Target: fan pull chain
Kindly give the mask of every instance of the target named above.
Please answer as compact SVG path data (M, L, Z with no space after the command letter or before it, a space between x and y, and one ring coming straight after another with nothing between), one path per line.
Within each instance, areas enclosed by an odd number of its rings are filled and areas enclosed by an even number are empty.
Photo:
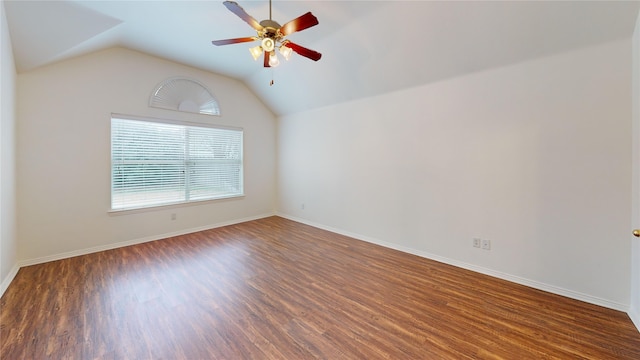
M274 81L274 71L272 67L271 70L271 80L269 84L271 86L273 86L275 82Z

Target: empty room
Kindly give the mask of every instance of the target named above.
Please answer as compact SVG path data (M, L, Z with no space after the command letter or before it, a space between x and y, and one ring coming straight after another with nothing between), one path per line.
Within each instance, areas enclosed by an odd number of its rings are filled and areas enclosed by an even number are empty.
M0 21L0 359L640 359L640 1L397 1L1 0Z

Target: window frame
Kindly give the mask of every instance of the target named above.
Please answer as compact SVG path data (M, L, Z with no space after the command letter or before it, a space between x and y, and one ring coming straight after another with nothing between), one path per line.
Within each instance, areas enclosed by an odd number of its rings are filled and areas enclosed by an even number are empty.
M195 122L173 119L169 119L146 117L114 113L112 113L109 119L109 213L113 214L137 212L162 208L169 208L196 205L205 203L244 197L244 129L240 127L227 126L215 124ZM240 191L235 194L228 194L207 198L189 199L189 196L185 196L185 200L160 203L139 205L113 208L114 204L113 198L114 192L114 172L113 149L113 119L127 120L163 124L167 124L185 127L190 127L227 130L236 131L240 133L240 150L239 185ZM193 161L186 153L183 160L186 164ZM189 176L189 172L185 172L184 176L185 182ZM187 146L188 140L185 144Z

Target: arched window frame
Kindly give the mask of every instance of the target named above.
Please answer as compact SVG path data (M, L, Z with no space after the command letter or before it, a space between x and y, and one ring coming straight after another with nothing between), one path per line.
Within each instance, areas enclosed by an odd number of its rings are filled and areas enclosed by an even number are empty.
M184 112L195 113L214 116L221 116L219 103L208 88L197 80L183 77L173 77L165 80L155 87L150 96L149 105L151 107Z

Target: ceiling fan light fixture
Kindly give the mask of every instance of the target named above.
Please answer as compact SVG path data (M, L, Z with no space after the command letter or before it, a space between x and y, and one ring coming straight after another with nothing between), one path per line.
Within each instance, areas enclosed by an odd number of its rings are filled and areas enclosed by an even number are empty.
M281 45L279 49L280 54L288 61L290 58L292 53L292 49L284 45Z
M264 51L269 52L273 51L275 47L275 42L273 39L269 38L264 38L262 41L261 45Z
M249 48L249 50L254 59L255 60L256 60L261 56L263 51L262 46L259 45L251 48Z
M269 66L272 67L277 67L280 63L275 51L271 51L270 53L269 62Z

